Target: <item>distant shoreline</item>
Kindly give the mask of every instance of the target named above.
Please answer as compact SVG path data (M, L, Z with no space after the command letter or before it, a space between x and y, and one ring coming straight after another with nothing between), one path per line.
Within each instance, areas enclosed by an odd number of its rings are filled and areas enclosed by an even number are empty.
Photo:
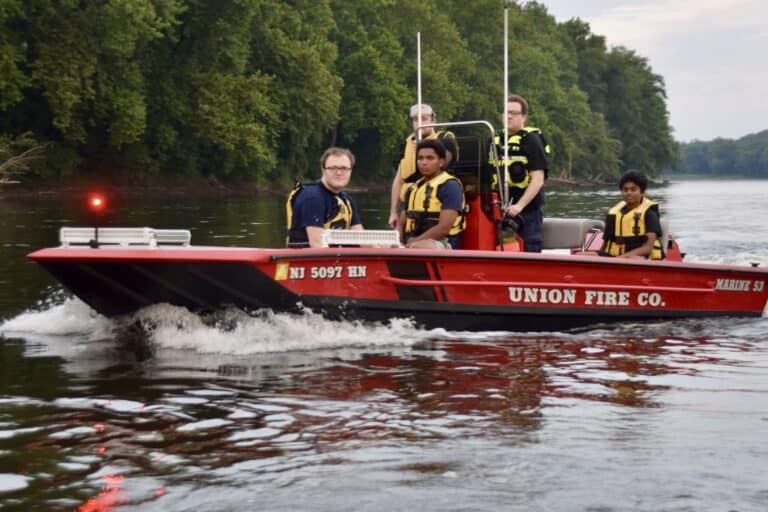
M291 186L272 186L268 187L241 183L227 184L214 180L200 178L184 180L180 182L126 184L117 184L97 185L87 182L74 183L70 180L66 182L60 181L28 184L24 183L7 184L0 186L0 198L30 200L80 196L95 192L121 197L132 197L175 198L179 197L206 198L245 197L269 194L289 194ZM592 183L582 183L550 177L547 181L547 187L554 189L600 187L608 184ZM390 182L368 184L363 186L354 184L346 189L351 193L389 193Z
M215 179L199 178L184 178L184 179L150 183L111 183L104 185L95 185L91 182L69 179L31 183L17 182L0 184L0 199L12 200L16 199L27 200L82 196L96 191L121 197L132 197L175 198L179 197L202 198L253 197L265 194L288 194L291 186L261 186L245 183L223 183ZM673 181L734 180L757 180L761 178L695 175L665 175L652 181L651 186L664 186ZM546 182L546 188L553 190L613 187L616 183L608 182L583 182L551 177ZM353 185L347 189L352 193L389 193L389 182L369 184L365 186Z

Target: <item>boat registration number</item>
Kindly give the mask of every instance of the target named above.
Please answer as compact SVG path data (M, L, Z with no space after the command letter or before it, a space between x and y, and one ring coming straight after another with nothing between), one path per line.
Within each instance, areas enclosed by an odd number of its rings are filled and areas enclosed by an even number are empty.
M367 277L367 265L336 265L314 266L307 268L303 266L292 266L287 262L281 262L276 266L275 277L276 280L301 280L307 277L311 279L330 279L353 278L363 278Z
M320 267L310 267L310 277L313 279L330 279L341 278L342 276L343 266L322 266Z

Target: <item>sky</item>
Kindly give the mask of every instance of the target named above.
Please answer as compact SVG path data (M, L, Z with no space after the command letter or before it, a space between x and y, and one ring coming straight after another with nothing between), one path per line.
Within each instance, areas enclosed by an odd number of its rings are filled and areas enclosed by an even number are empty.
M664 78L673 136L680 141L711 140L717 137L736 138L768 129L768 58L764 55L768 48L768 1L761 0L540 0L559 23L577 17L589 23L592 33L605 36L607 46L624 46L647 58L652 70Z

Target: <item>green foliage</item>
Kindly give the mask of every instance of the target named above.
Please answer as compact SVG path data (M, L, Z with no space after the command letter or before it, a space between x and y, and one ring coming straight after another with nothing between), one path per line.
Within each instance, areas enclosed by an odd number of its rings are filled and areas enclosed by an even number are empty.
M374 179L391 179L393 158L399 146L410 130L408 107L417 101L416 33L422 32L422 100L436 107L440 121L452 119L464 108L465 99L472 93L471 79L475 64L472 54L446 12L435 3L364 0L356 3L337 1L333 3L337 29L334 35L340 52L337 62L337 71L344 81L336 143L349 143L355 152L366 156L360 163Z
M32 71L30 77L35 87L40 90L51 112L52 125L59 133L62 142L72 145L85 144L119 147L139 139L146 127L146 109L145 64L141 57L152 42L160 38L173 22L173 16L180 10L172 0L114 0L96 3L52 2L38 0L27 5L27 15L30 26L27 43L34 58L29 64Z
M402 137L403 129L403 106L412 98L406 85L403 70L404 51L399 39L390 26L379 14L380 10L388 7L377 0L362 0L358 2L340 1L332 2L337 26L332 34L341 56L335 63L336 72L343 81L341 96L339 121L331 137L330 145L349 145L358 156L364 153L376 157L377 162L386 164L375 147L395 148ZM392 170L386 165L375 166L363 160L359 163L367 170L383 175Z
M96 3L73 0L2 0L0 8L0 134L13 138L27 132L48 145L45 160L35 163L32 170L45 177L101 167L139 175L180 174L203 175L268 184L287 184L298 176L315 177L317 156L329 143L352 147L368 181L389 181L398 146L411 129L406 110L417 99L416 32L422 33L422 98L438 110L439 121L486 119L498 126L503 103L503 1L477 0L470 5L459 0L409 2L394 0L105 0ZM580 19L558 24L541 3L510 3L509 90L523 95L531 102L530 124L542 128L554 150L550 173L572 179L607 180L631 166L653 174L676 161L677 147L670 134L663 79L654 73L645 59L624 48L607 49L605 40ZM742 161L723 150L712 151L720 165L742 168L755 158L768 158L764 150L754 149Z
M23 175L25 181L35 180L70 174L83 161L73 149L64 147L58 144L42 141L32 132L25 132L16 136L0 135L0 180L17 179Z
M25 58L24 42L17 27L23 18L23 2L19 0L2 0L0 4L0 111L16 104L23 99L23 88L29 84L29 79L22 70Z
M338 50L329 37L334 25L333 15L328 1L296 0L282 2L270 0L259 2L247 2L259 5L260 11L253 29L255 37L251 56L254 67L275 78L271 99L281 114L275 127L279 131L278 168L270 170L267 176L273 181L287 182L308 167L310 159L307 155L315 153L319 156L325 141L325 136L338 119L343 81L333 72Z
M15 139L5 135L0 135L0 184L15 180L16 178L29 172L31 163L39 159L42 152L42 148L30 133L25 133Z
M768 129L758 133L748 135L736 140L730 139L718 138L708 142L698 141L681 144L680 153L680 162L672 168L686 174L717 176L735 176L755 178L768 178Z
M666 105L666 94L663 78L652 71L646 59L623 47L616 47L607 52L604 37L591 34L588 24L578 19L562 23L561 30L572 42L577 58L579 87L588 94L590 107L593 112L602 114L609 128L607 135L620 141L620 147L611 141L608 146L620 148L621 169L631 168L642 169L650 175L657 175L665 167L674 163L677 157L677 146L672 137Z

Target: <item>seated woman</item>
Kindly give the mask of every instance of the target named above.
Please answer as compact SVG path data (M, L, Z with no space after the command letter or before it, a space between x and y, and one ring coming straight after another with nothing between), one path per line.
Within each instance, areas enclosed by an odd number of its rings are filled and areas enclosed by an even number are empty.
M623 200L618 203L610 209L606 217L603 244L598 255L628 258L633 257L643 257L651 259L663 259L665 255L661 242L662 232L658 205L644 196L648 180L644 173L636 170L629 170L620 178L619 185Z

